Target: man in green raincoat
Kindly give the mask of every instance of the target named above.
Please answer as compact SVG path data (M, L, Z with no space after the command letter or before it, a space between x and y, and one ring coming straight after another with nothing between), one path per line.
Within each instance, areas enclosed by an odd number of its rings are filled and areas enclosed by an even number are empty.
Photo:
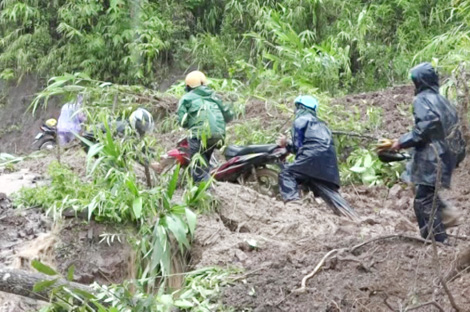
M195 167L192 172L193 178L197 183L209 179L210 161L214 149L222 146L224 142L226 123L233 119L233 114L229 108L224 105L220 99L216 97L215 92L206 86L207 78L201 71L193 71L186 76L185 80L187 93L180 99L178 107L178 120L180 125L185 128L190 130L190 136L188 139L191 159L198 152L202 157L204 162L197 162Z

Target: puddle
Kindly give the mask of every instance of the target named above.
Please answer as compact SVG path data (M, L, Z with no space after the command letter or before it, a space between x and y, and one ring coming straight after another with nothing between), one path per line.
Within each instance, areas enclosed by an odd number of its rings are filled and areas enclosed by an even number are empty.
M38 180L40 176L29 171L29 169L22 169L16 172L8 173L2 173L0 176L0 192L5 193L8 197L13 193L19 191L23 187L32 187L37 185Z

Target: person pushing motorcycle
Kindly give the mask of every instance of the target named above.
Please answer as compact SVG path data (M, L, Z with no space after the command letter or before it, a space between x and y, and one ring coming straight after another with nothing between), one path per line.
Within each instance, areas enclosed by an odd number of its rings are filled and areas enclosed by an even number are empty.
M337 214L341 213L352 218L356 217L355 212L338 192L340 185L340 180L335 149L331 132L323 121L317 117L318 100L311 96L303 95L296 98L294 102L296 108L295 115L295 119L292 130L292 142L288 142L286 136L281 136L278 140L277 144L282 147L286 147L291 152L296 154L294 163L288 165L283 168L279 176L279 180L280 192L284 202L299 200L299 184L301 184L313 192L315 196L320 196Z
M189 145L191 158L198 153L202 156L204 162L197 162L192 172L193 179L197 182L208 180L210 168L209 163L214 149L222 146L224 142L226 123L233 119L233 114L231 110L223 104L221 99L215 96L215 92L206 86L207 80L206 76L200 71L192 71L185 78L186 89L187 93L180 99L177 112L179 124L184 128L189 129L190 133L188 141Z

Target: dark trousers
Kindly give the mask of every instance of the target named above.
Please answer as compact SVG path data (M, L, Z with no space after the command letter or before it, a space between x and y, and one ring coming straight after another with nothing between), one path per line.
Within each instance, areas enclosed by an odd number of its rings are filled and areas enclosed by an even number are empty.
M194 166L191 171L193 179L196 182L207 181L210 176L210 160L215 149L223 145L223 140L218 138L217 139L213 138L207 139L205 143L201 140L196 138L190 138L188 141L189 145L191 160L195 154L200 154L202 159L196 161Z
M325 202L328 205L336 212L338 212L338 208L344 208L348 210L353 210L346 201L340 194L338 191L339 187L333 183L313 178L293 170L288 166L286 166L279 175L279 183L281 196L285 202L300 199L299 188L299 184L301 184L304 190L312 191L315 197L321 197Z
M334 184L329 182L313 178L306 175L293 170L289 166L285 166L279 175L279 180L280 192L282 197L284 201L289 201L296 200L300 199L299 188L299 184L302 184L302 189L311 191L315 194L313 195L322 197L322 189L327 188L332 190L330 191L337 191L339 187Z
M421 185L416 185L416 191L414 203L414 209L417 219L421 235L423 238L427 239L429 235L429 230L432 221L433 225L432 233L436 241L443 242L447 237L444 225L442 222L442 212L446 206L437 195L436 204L436 210L433 222L431 218L435 189L433 186Z

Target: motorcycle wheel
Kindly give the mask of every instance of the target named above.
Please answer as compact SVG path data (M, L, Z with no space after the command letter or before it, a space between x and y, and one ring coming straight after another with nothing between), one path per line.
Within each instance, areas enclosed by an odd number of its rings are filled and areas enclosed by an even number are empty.
M39 148L39 150L51 150L55 148L56 144L56 142L54 140L50 139L46 139L38 144Z
M244 184L253 188L260 193L272 197L276 197L279 193L278 172L272 169L266 168L257 168L255 172L251 174L245 179Z

